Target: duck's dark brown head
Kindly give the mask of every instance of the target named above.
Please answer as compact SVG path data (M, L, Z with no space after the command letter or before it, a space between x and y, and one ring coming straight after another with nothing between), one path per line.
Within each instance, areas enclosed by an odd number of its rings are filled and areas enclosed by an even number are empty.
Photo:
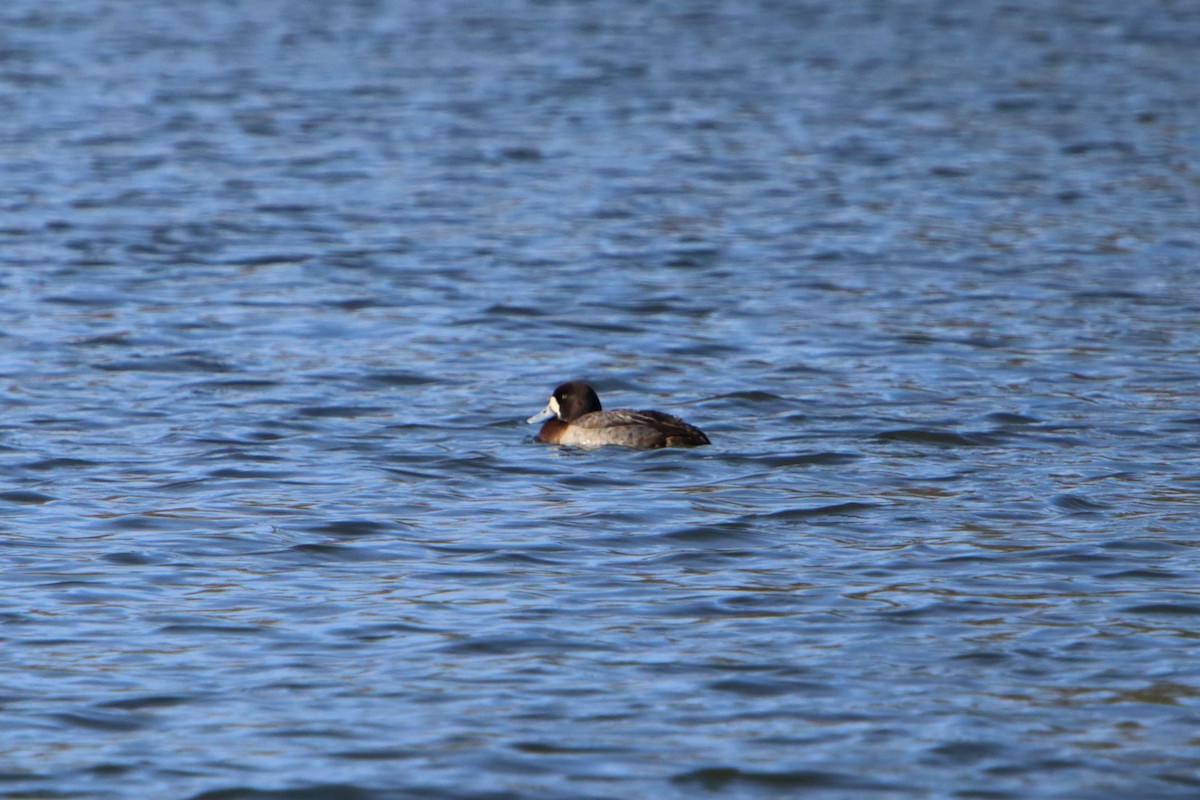
M528 420L529 424L552 418L568 423L588 413L603 410L598 396L592 387L583 381L572 381L561 384L556 388L544 410Z
M602 410L601 402L597 394L590 385L582 381L571 381L560 385L555 389L552 399L557 405L557 417L564 422L570 422L588 413Z

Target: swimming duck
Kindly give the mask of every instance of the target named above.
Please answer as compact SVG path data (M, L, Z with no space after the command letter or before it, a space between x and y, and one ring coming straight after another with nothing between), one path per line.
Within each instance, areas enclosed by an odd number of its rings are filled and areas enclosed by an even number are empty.
M615 445L638 448L689 447L710 444L710 440L702 431L678 418L658 411L621 409L604 411L598 396L591 386L581 381L571 381L557 386L544 411L526 420L530 424L547 420L535 438L540 442L592 448L607 445Z

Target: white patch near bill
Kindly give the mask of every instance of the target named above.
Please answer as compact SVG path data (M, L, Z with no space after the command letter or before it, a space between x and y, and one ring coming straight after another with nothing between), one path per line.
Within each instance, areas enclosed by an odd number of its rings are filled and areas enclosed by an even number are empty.
M526 420L528 424L539 422L552 418L559 417L559 407L557 402L552 396L550 401L542 411Z
M551 396L548 404L547 409L552 412L555 418L561 418L559 403L555 397Z

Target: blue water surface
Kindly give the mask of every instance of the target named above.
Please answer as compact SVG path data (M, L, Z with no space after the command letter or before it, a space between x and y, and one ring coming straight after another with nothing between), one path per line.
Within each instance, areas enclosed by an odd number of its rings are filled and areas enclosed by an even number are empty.
M155 0L140 2L9 0L0 11L0 675L0 797L219 800L469 798L1184 798L1200 794L1200 456L1200 81L1200 5L1174 2L699 2ZM563 449L536 444L526 424L560 380L589 379L609 407L660 408L704 428L714 445L694 450Z

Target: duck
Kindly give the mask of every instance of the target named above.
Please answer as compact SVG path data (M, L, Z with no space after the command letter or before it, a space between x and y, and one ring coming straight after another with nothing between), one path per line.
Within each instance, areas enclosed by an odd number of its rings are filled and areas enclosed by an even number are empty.
M535 438L537 442L592 448L610 445L647 449L666 447L692 447L712 444L707 435L698 428L672 415L652 410L617 409L605 411L595 390L584 381L570 381L557 386L543 411L529 418L527 424L545 421Z

